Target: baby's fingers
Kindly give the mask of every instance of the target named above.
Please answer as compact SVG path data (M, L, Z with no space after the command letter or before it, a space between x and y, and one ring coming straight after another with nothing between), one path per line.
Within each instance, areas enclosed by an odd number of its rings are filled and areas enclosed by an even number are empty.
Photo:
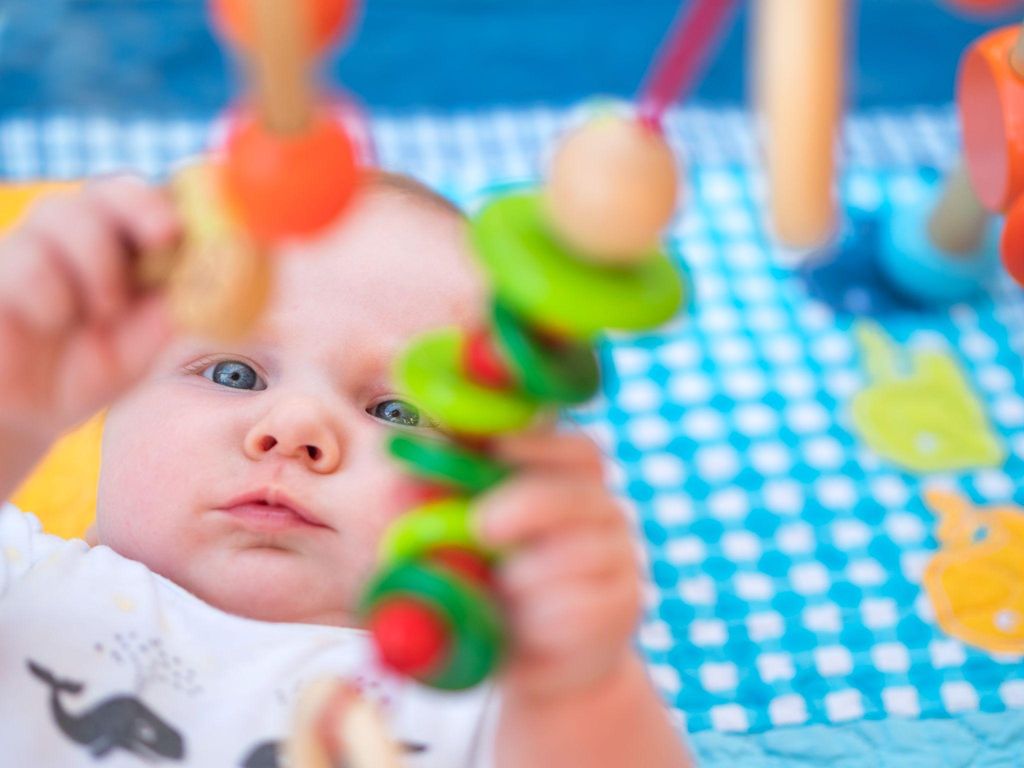
M138 251L166 248L175 244L181 238L181 224L180 217L169 194L161 188L151 185L135 177L123 176L100 180L90 184L88 190L91 199L105 211L106 215L132 247Z
M582 579L598 579L616 576L639 579L639 567L634 544L623 526L603 525L574 530L570 535L552 536L541 540L529 547L513 552L501 566L500 581L503 590L510 598L515 599L556 584Z
M47 259L55 260L70 289L75 295L84 320L89 323L104 324L116 317L128 303L130 286L127 273L127 250L117 230L101 207L81 194L57 195L42 201L30 215L24 226L25 230L39 241Z
M7 238L0 247L0 308L7 314L17 318L27 329L46 335L55 334L71 326L81 312L74 276L54 253L51 245L43 239L22 229Z
M541 431L510 435L495 442L493 449L495 457L515 466L576 473L600 481L604 476L603 458L599 448L589 437L578 431Z
M543 472L526 472L495 489L480 500L478 508L478 530L485 543L495 547L506 547L518 545L545 536L568 526L609 524L624 520L623 513L608 491L598 482L571 476L565 477Z
M616 650L626 642L634 630L640 615L640 585L635 579L614 579L582 581L559 585L537 593L534 599L515 602L509 607L514 642L521 653L532 655L554 655L577 651L591 653L604 646Z

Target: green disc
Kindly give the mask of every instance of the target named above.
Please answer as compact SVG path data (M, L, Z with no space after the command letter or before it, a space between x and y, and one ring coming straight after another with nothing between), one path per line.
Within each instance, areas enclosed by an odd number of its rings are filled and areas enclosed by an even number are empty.
M521 391L491 389L475 383L464 374L462 362L463 337L458 329L444 329L420 336L410 344L398 361L395 378L400 389L446 428L458 433L482 436L518 431L530 425L540 408L538 401Z
M493 302L492 315L495 338L505 353L521 385L528 393L541 400L571 405L585 402L597 392L600 382L599 368L592 346L587 342L568 339L558 342L550 342L540 338L512 311L497 299Z
M402 433L396 433L391 436L388 446L391 455L401 461L410 472L421 478L470 494L482 493L503 480L509 473L509 468L485 456L474 453L450 442Z
M550 235L543 219L537 192L510 194L492 201L472 221L472 234L477 254L501 298L534 325L561 334L587 340L606 329L635 331L653 328L673 317L684 298L683 279L664 251L655 251L641 264L622 267L588 263L576 257Z
M481 590L433 566L411 562L402 562L384 571L368 589L361 604L361 614L368 617L376 605L392 597L412 597L428 605L443 617L452 634L452 641L448 655L441 667L425 675L419 682L444 690L462 690L478 684L491 674L499 660L503 649L503 627L498 611L492 600Z
M424 504L396 519L387 530L381 544L381 556L385 563L412 559L435 548L452 546L480 550L484 549L472 527L472 512L469 499L465 497L452 497Z

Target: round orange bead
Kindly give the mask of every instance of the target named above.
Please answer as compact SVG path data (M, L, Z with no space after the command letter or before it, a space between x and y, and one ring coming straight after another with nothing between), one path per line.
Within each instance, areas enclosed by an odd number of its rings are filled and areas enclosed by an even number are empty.
M962 57L958 75L957 94L962 124L965 159L972 184L982 203L992 211L1005 211L1024 188L1024 80L1017 75L1010 65L1010 53L1020 33L1020 25L1013 25L993 32L977 40Z
M232 125L228 137L222 178L226 197L253 237L264 243L292 237L308 236L332 223L344 209L358 187L361 174L354 148L343 126L329 114L317 114L304 133L293 135L277 135L267 131L250 112L240 116Z
M352 0L303 0L299 5L309 23L310 40L313 50L319 53L329 47L334 39L339 36L351 21L355 4ZM254 35L253 23L250 10L250 0L211 0L214 26L231 45L244 49L249 47Z

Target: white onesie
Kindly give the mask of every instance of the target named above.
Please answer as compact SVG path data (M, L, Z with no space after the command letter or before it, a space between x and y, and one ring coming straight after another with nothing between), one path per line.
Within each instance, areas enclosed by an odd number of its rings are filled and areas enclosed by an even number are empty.
M353 680L386 710L394 736L404 748L407 768L453 768L490 765L490 743L497 710L496 696L488 686L457 694L432 691L387 675L376 666L367 636L360 630L312 625L266 623L234 616L215 609L173 583L104 546L90 548L81 540L66 540L43 533L37 519L8 504L0 507L0 766L39 768L100 765L115 768L160 764L226 768L286 768L277 748L288 732L292 706L302 685L329 672Z

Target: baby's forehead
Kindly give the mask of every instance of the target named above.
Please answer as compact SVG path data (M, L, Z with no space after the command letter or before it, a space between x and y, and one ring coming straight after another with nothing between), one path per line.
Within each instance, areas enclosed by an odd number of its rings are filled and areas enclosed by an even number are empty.
M315 241L287 248L277 255L277 277L273 301L281 311L290 311L298 304L313 303L334 314L361 317L364 321L387 320L419 327L428 318L434 318L433 325L472 322L483 308L483 281L471 256L465 219L455 208L393 184L372 181L341 222Z

